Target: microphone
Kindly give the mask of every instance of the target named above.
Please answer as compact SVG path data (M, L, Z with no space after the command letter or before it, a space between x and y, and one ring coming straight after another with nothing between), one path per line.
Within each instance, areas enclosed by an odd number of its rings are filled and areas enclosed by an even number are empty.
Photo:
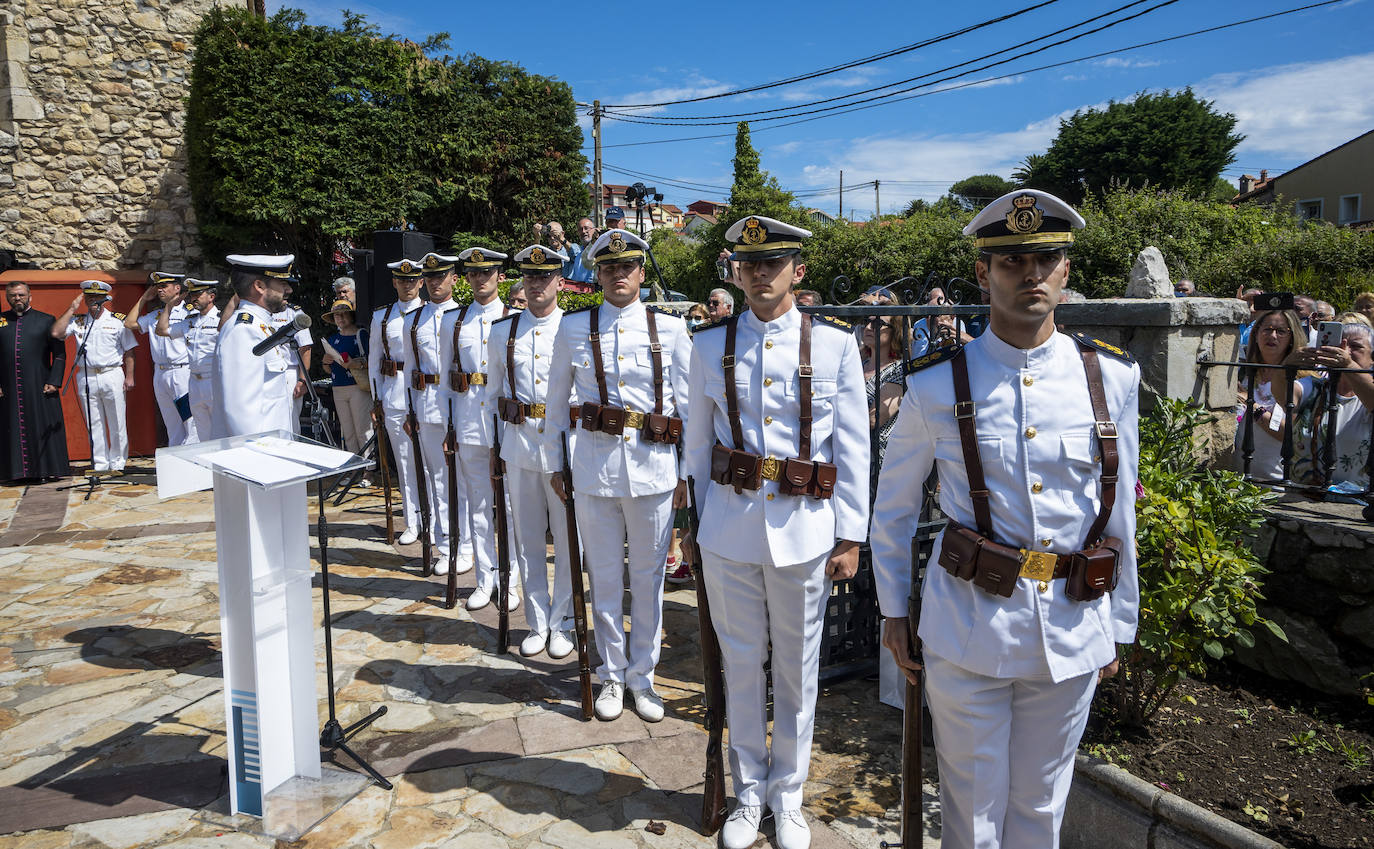
M273 334L259 342L253 347L252 352L255 356L261 356L284 342L298 332L311 326L311 318L303 313L298 313L292 321L277 329Z

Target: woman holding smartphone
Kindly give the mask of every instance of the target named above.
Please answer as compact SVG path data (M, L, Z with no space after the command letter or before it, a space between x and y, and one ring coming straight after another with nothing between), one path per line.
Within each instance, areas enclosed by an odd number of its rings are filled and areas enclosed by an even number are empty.
M1282 366L1289 356L1306 341L1306 334L1296 313L1291 310L1271 310L1261 313L1254 325L1245 354L1246 361L1266 365L1243 377L1243 386L1254 380L1254 451L1250 465L1250 475L1256 482L1277 482L1283 480L1282 443L1289 425L1285 411L1291 397L1294 408L1301 402L1303 392L1301 384L1296 380L1289 381ZM1244 466L1241 448L1248 425L1243 412L1236 438L1236 468Z

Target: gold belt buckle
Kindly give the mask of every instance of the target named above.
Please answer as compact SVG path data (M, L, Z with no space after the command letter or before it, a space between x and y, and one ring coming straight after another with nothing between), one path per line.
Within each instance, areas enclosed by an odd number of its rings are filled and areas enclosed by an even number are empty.
M766 479L776 482L780 479L780 464L778 459L769 455L762 460L762 476Z
M627 411L626 413L624 426L626 430L642 430L645 419L645 413L637 411Z
M1047 582L1053 579L1058 559L1057 555L1051 552L1035 551L1020 549L1021 563L1020 576L1034 580Z
M475 385L485 385L487 382L487 377L486 373L474 372L469 375L470 384Z
M534 403L529 405L528 411L526 414L527 417L536 418L542 418L546 417L546 405L543 403Z

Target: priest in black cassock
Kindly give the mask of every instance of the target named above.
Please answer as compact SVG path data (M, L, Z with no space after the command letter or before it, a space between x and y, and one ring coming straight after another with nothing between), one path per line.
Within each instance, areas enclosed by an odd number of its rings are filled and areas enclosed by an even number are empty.
M68 475L69 469L59 389L65 368L65 340L53 339L51 332L55 320L53 316L31 308L29 286L19 280L6 284L6 299L12 308L0 314L0 481L39 480Z

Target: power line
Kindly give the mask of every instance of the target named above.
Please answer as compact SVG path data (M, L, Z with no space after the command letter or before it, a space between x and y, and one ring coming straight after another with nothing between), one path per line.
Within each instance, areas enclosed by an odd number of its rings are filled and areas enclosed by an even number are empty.
M860 96L910 83L976 63L1062 34L1118 13L1132 7L1141 5L1150 0L1133 0L1124 5L1057 30L963 62L941 68L913 77L832 97L787 106L749 112L695 116L654 116L653 122L691 122L715 119L735 119L796 110ZM627 115L628 122L650 123L650 119L643 116ZM605 116L620 119L623 113L608 112ZM1117 23L1133 19L1128 17ZM1057 45L1047 45L1044 50ZM1021 57L1011 57L1010 61Z
M755 119L752 123L781 120L843 109L895 97L904 93L936 85L1006 64L1016 60L1041 53L1056 47L1103 31L1143 16L1163 7L1180 2L1180 0L1163 0L1155 5L1134 14L1106 24L1004 59L914 86L863 99L821 108L801 111L793 111L788 114ZM667 126L680 126L659 118L652 119L630 118L607 114L603 117L626 123ZM693 126L725 125L736 123L735 121L710 121L703 120L695 122ZM824 103L847 98L854 95L843 95L814 103ZM899 85L931 75L925 74L892 85ZM984 58L998 55L1004 51L995 52L971 61L980 61ZM794 109L814 104L802 104L786 109ZM970 63L964 62L950 67L957 68ZM942 73L946 68L930 73ZM1032 39L1029 44L1042 39ZM888 86L868 90L875 91ZM1138 5L1137 2L1126 5ZM676 120L693 120L680 118Z
M935 37L860 59L847 62L805 74L767 83L715 94L658 103L638 104L607 104L604 108L633 109L654 108L735 96L769 89L805 81L896 56L949 40L991 25L1008 20L1058 2L1058 0L1044 0L1044 1L1017 11Z
M689 188L697 188L712 189L729 192L732 187L700 183L641 172L619 166L614 166L603 163L603 169L609 170L639 179L648 179Z

